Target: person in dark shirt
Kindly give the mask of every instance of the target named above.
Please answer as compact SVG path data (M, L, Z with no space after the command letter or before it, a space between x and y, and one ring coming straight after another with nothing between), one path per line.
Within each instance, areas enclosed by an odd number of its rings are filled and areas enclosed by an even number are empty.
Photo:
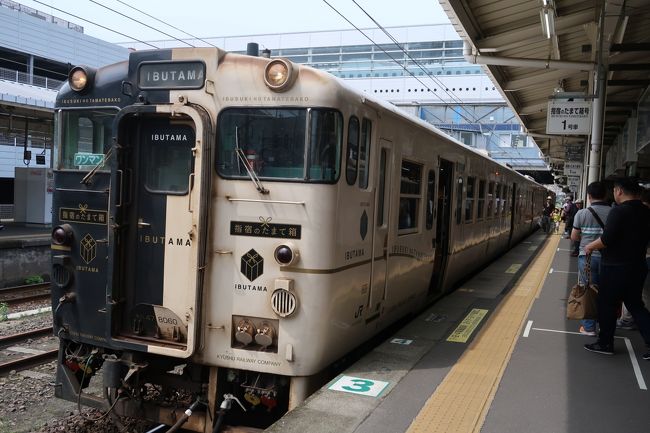
M567 197L565 205L563 207L563 214L565 218L565 228L564 237L569 240L572 229L574 217L578 210L577 206L573 202L571 197Z
M555 208L553 201L551 196L548 196L544 205L543 211L542 212L541 227L544 232L549 233L551 226L551 216Z
M600 325L598 340L594 343L583 346L590 351L610 355L614 353L613 345L618 305L622 301L632 315L649 350L642 357L646 360L650 360L650 312L646 309L642 300L642 292L645 279L648 270L645 258L647 245L650 238L650 209L643 204L640 199L642 188L631 178L623 178L614 182L614 198L617 204L610 212L602 236L585 246L585 253L590 254L595 250L600 250L602 255L600 273L600 281L598 301L598 321Z

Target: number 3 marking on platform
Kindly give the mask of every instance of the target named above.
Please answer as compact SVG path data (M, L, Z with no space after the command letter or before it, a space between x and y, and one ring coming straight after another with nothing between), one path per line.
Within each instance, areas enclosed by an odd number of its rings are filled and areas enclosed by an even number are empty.
M358 393L363 393L367 392L371 390L371 386L375 384L373 381L362 379L354 379L350 381L355 385L353 386L342 386L341 388L347 391Z
M389 382L380 381L348 376L342 376L332 384L328 389L336 391L346 392L365 396L378 397L388 385Z

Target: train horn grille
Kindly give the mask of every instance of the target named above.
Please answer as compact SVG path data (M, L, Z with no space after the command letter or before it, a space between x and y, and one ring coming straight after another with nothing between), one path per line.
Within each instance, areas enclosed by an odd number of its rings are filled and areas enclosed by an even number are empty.
M52 277L52 281L57 287L62 288L66 287L70 282L71 278L71 274L68 269L64 266L56 263L53 267Z
M297 299L295 295L291 292L285 289L277 289L272 293L271 298L271 305L274 312L281 317L287 317L293 314L297 307Z

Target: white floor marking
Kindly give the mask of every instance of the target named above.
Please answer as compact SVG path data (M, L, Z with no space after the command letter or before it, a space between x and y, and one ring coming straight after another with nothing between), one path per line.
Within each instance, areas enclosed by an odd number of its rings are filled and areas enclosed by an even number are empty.
M550 267L549 274L551 274L555 271L553 270L555 269L551 268Z
M567 271L555 270L552 272L558 273L573 274L577 274L577 272L573 271Z
M618 336L613 337L619 339L623 339L629 354L635 376L640 389L643 390L648 390L642 373L640 369L636 355L630 340L626 337ZM584 335L577 332L565 331L549 329L539 328L532 328L532 330L539 331L556 333L578 335Z
M523 337L528 337L532 326L533 322L534 321L530 320L528 321L523 334Z
M643 390L647 390L647 387L640 369L631 341L627 337L623 337L626 345L637 381L640 389Z
M570 249L566 249L558 248L557 251L574 251Z

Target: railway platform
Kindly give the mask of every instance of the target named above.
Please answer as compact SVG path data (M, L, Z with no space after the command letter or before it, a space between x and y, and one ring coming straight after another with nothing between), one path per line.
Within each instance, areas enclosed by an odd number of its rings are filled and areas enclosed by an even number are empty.
M48 225L37 225L9 222L0 222L4 226L0 232L0 287L25 284L25 279L37 275L48 281L51 264L51 253L50 248L52 227Z
M51 225L31 224L8 222L0 222L1 229L0 230L0 249L11 248L18 246L24 246L32 244L36 244L40 245L44 242L49 245L51 232L52 228Z
M492 433L632 433L650 431L650 396L646 381L650 380L650 363L640 357L647 350L637 330L617 330L614 357L585 351L583 345L596 339L578 332L579 322L565 319L566 298L577 277L577 259L569 255L569 240L536 232L451 294L440 300L313 395L303 404L265 431L272 433L401 433L473 432Z

